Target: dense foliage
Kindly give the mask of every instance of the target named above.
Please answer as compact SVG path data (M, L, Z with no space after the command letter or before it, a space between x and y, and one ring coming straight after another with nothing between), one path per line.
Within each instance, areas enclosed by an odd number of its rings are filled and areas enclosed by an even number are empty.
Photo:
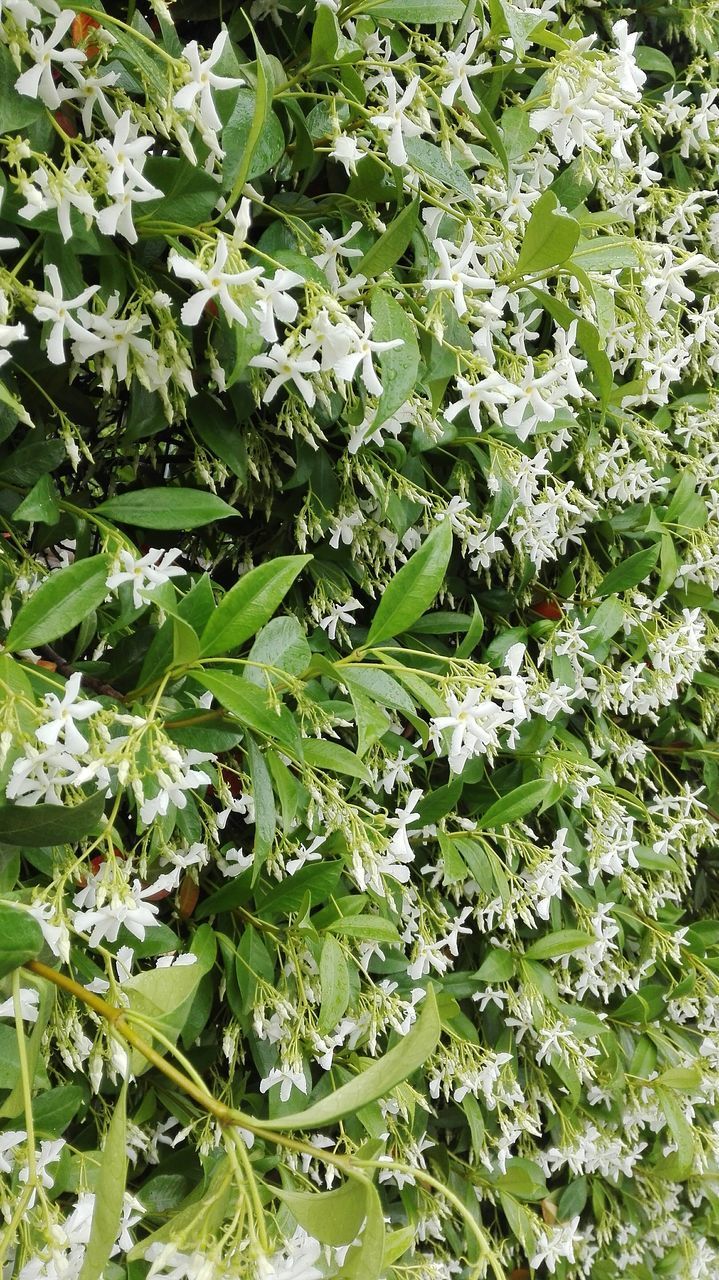
M719 930L716 913L719 519L719 281L717 3L602 5L586 0L266 0L70 7L47 0L2 0L0 23L0 363L0 691L0 1261L4 1280L470 1280L485 1276L702 1280L719 1274Z

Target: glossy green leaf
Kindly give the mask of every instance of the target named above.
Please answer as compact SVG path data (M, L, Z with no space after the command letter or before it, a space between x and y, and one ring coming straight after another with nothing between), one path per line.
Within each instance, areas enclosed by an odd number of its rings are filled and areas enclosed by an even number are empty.
M621 591L628 590L644 582L654 568L659 558L661 543L657 543L628 557L605 575L596 591L596 596L608 596Z
M0 979L29 960L37 957L44 946L43 934L36 920L26 911L21 908L0 904Z
M405 404L414 390L418 378L420 356L414 325L405 312L405 308L385 291L378 289L372 294L371 313L374 323L372 338L377 341L390 341L398 338L402 340L402 345L380 353L380 379L383 389L373 422L375 429Z
M323 739L309 738L303 742L303 753L305 761L309 766L319 770L327 770L363 780L367 783L371 783L371 776L367 768L355 754L337 742Z
M554 784L544 779L539 779L525 783L511 791L494 802L478 820L483 829L493 829L520 819L540 805L550 792Z
M207 491L167 486L163 488L149 488L134 491L106 500L95 509L97 513L116 523L129 525L144 529L173 531L194 529L238 515L237 511L222 499Z
M98 830L104 812L105 798L99 791L89 799L73 806L40 803L32 806L10 805L0 806L0 843L10 844L33 848L43 848L76 842Z
M368 646L376 645L409 629L413 623L429 609L443 583L452 550L452 530L449 520L444 520L436 526L417 550L389 583L378 605L366 642Z
M230 653L259 631L262 626L272 617L300 572L313 558L308 555L280 557L249 571L226 593L208 620L201 637L202 657L208 657Z
M343 948L331 934L327 934L324 939L320 959L320 967L321 1005L318 1026L320 1035L325 1035L335 1030L347 1009L350 997L350 984L348 967Z
M355 274L362 275L370 281L393 267L408 247L418 219L419 201L416 199L404 207L388 225L384 231L358 263Z
M515 272L515 276L530 275L547 271L564 263L570 258L579 238L580 226L575 219L563 213L558 212L559 204L555 194L546 190L533 207L531 216L526 228Z
M299 748L299 736L293 720L286 708L281 708L279 715L268 701L265 691L237 676L214 670L194 670L190 673L193 681L212 693L219 703L243 725L262 735L284 743L289 748Z
M525 953L525 958L535 960L554 959L587 948L595 943L596 939L593 935L574 929L563 929L546 935L538 939L529 946Z
M7 649L15 652L49 643L75 629L86 617L102 603L108 593L106 583L110 568L110 558L106 555L97 555L74 563L49 574L34 593L24 603L11 626L6 642Z
M308 1234L322 1243L335 1247L350 1244L356 1239L367 1216L367 1200L366 1183L358 1180L348 1180L342 1186L327 1192L303 1192L277 1188L276 1193L281 1201L287 1205L296 1221Z

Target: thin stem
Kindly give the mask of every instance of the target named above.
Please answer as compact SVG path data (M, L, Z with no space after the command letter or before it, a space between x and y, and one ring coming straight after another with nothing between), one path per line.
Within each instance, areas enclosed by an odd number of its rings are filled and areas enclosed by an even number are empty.
M14 969L12 977L12 992L22 1089L28 1152L28 1187L35 1187L37 1176L33 1115L32 1112L32 1092L21 1006L20 985L20 969Z

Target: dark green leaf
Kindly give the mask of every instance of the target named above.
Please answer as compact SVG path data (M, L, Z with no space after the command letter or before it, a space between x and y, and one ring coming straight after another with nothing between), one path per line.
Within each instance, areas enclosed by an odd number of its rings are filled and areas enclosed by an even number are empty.
M366 642L368 646L376 645L410 628L414 622L428 610L442 585L452 551L452 530L449 520L444 520L435 527L420 547L389 583L382 597L371 626Z
M10 629L6 643L8 650L17 651L48 643L72 631L86 616L100 605L107 594L107 577L110 570L110 559L106 554L77 561L64 568L52 572L21 608Z

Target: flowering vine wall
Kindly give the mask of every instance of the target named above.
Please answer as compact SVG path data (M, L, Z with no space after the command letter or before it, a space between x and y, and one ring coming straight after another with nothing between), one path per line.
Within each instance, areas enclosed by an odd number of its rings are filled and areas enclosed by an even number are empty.
M719 480L718 5L546 0L280 0L72 5L50 0L3 0L0 9L0 1176L2 1280L577 1280L713 1280L719 1270L719 929L717 905Z

